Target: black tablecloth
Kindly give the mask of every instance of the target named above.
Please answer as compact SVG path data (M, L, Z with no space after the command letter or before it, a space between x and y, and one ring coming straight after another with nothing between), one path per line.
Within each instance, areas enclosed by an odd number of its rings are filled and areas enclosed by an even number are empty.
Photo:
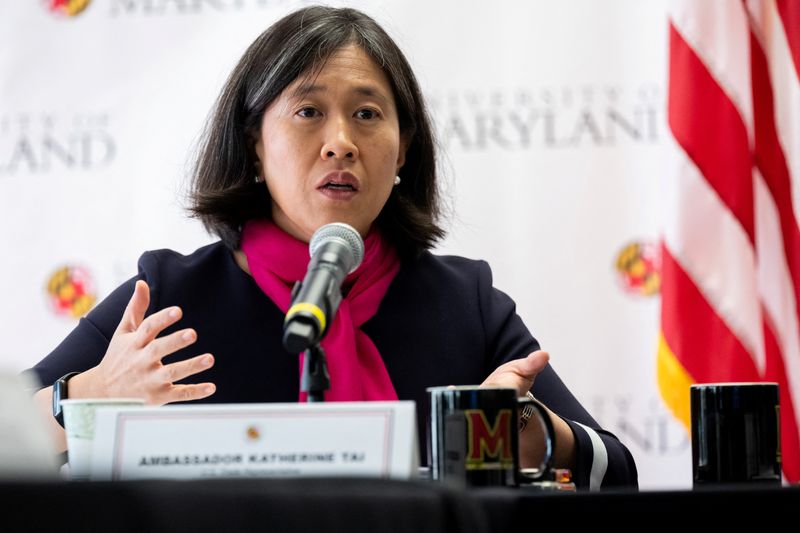
M724 511L728 517L739 513L800 510L800 487L728 487L689 491L571 493L539 491L528 487L518 488L457 489L425 481L404 481L371 479L218 479L185 481L163 480L112 482L62 482L0 481L0 506L3 523L20 525L5 531L109 531L164 532L199 531L407 532L411 533L517 531L521 525L530 524L531 532L542 517L566 517L571 524L576 513L651 511L694 514L698 511Z

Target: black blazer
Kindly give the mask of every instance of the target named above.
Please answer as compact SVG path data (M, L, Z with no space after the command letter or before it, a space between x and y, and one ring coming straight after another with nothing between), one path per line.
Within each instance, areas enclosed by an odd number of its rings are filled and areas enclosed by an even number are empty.
M163 359L167 363L208 352L215 355L215 366L182 382L215 382L217 391L201 403L296 402L299 395L299 368L297 356L286 352L281 343L284 314L235 262L232 252L216 242L185 256L170 250L149 251L140 257L138 275L124 283L93 309L51 353L31 369L43 385L49 385L67 372L88 370L99 363L131 297L136 279L146 280L152 292L148 314L168 306L178 305L184 310L184 318L162 334L191 326L198 332L198 342ZM492 273L487 263L453 256L438 256L425 252L419 258L404 261L374 317L361 327L380 352L399 398L416 401L423 463L425 450L426 387L444 385L479 384L498 366L540 348L515 311L515 304L507 295L492 287ZM578 443L578 464L574 477L578 487L636 485L636 467L628 450L612 434L601 429L549 366L536 379L532 392L542 402L569 423Z

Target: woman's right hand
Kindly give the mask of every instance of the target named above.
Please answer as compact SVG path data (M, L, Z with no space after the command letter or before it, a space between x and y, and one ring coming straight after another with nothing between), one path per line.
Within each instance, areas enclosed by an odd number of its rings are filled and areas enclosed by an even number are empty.
M163 330L177 322L183 316L180 307L168 307L144 318L150 300L148 284L141 280L136 282L133 295L111 340L106 354L97 366L72 378L69 383L70 397L127 397L144 398L146 405L163 405L171 402L195 400L211 396L216 390L214 383L186 384L175 384L175 382L209 369L215 363L212 354L205 354L165 365L161 362L164 357L193 344L197 338L197 333L191 329L179 330L163 337L156 338Z

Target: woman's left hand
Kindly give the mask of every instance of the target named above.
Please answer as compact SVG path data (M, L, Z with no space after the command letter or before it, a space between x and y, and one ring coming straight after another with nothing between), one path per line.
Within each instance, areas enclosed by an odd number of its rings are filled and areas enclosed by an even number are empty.
M514 360L501 365L484 380L481 387L501 387L516 388L518 396L523 397L530 391L537 375L545 368L549 361L549 354L544 351L538 350L521 359ZM555 448L552 459L554 467L574 469L576 462L576 451L574 435L566 422L554 413L544 406L550 417L555 433ZM520 465L524 467L536 467L540 465L545 452L544 446L545 442L544 431L540 424L528 424L520 435L519 446Z
M484 387L502 387L515 388L519 396L525 396L533 385L536 375L544 369L549 361L549 354L543 350L538 350L521 359L510 361L500 366L485 379L481 386Z

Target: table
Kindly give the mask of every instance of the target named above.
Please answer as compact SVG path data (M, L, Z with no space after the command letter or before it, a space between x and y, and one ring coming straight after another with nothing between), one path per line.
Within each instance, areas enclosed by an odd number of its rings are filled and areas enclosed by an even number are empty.
M730 487L688 491L614 491L595 493L542 492L529 488L496 488L460 489L423 481L342 478L304 479L217 479L182 481L170 480L126 481L122 482L0 481L0 506L3 524L21 523L23 527L10 529L0 526L4 531L72 531L157 532L206 531L401 532L417 533L462 531L471 533L519 531L520 524L536 524L541 517L567 517L567 524L573 524L575 513L622 512L650 512L691 513L716 509L727 514L800 510L800 487Z

